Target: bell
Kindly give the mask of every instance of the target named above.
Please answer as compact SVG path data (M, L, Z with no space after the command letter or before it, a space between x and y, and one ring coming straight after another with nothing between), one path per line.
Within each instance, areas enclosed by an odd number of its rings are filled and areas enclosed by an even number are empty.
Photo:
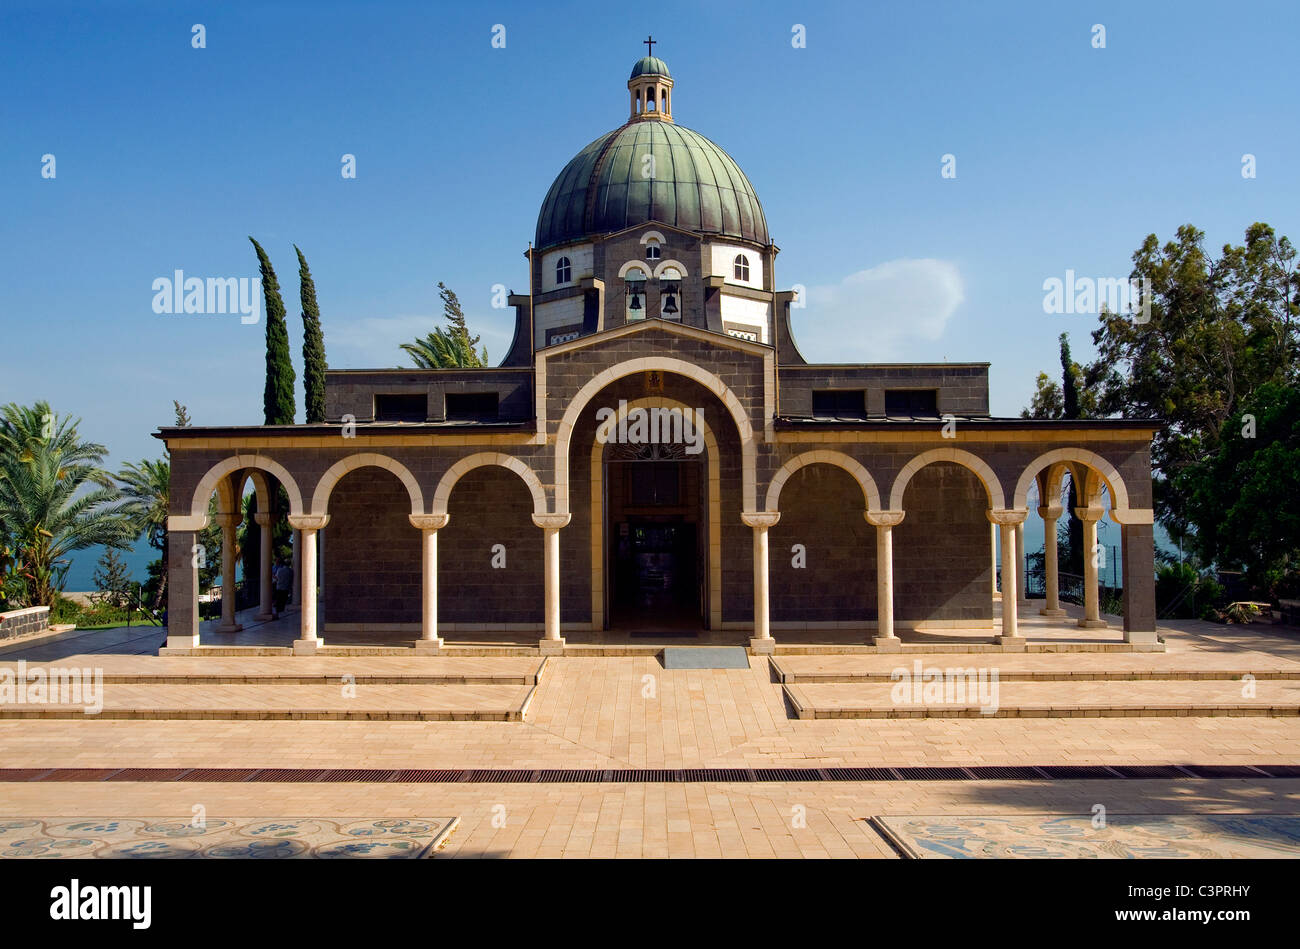
M642 309L639 296L638 294L634 293L631 297L631 301L629 305L629 309L636 310Z
M666 301L663 307L663 312L669 314L678 313L678 307L676 303L675 294L669 293L667 296Z

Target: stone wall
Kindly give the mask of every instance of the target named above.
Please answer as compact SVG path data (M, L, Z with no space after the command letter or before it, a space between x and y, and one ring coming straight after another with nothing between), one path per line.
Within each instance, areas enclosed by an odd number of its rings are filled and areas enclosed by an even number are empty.
M781 519L769 532L769 573L771 621L776 622L876 621L876 564L875 529L864 520L863 495L856 481L844 469L824 464L813 464L796 471L785 484L780 497ZM793 545L802 544L806 553L806 567L795 567Z
M895 614L897 623L919 622L992 621L990 525L985 513L988 507L987 494L977 477L962 466L942 461L919 470L910 483L904 496L906 515L902 523L893 529L894 592Z
M324 596L323 615L326 631L334 624L419 624L421 617L422 587L421 568L421 534L408 520L410 506L406 489L392 473L368 466L346 474L335 487L330 499L330 522L321 534L324 566Z
M38 633L48 628L50 607L39 606L6 612L0 612L0 640L13 639Z

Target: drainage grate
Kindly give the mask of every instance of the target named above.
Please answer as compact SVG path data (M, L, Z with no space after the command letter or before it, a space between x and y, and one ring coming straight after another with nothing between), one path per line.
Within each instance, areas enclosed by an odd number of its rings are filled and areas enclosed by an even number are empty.
M1141 765L1118 765L1113 767L1122 777L1135 779L1154 778L1174 778L1187 777L1186 772L1176 766L1162 765L1149 766Z
M1278 778L1293 778L1300 777L1300 766L1292 765L1276 765L1271 764L1257 766L1270 776Z
M1042 780L1046 775L1040 770L1031 766L975 766L967 769L976 780Z
M1257 768L1250 766L1222 765L1211 765L1209 766L1185 766L1185 770L1189 771L1199 778L1255 778L1266 776L1266 773Z
M1122 776L1117 771L1105 766L1070 765L1072 766L1043 766L1041 770L1045 772L1049 778L1060 780L1091 779L1114 779Z
M189 774L192 769L180 768L167 769L159 768L126 768L110 776L106 780L113 781L156 782L175 781L183 775Z
M122 769L53 769L50 773L40 780L52 781L85 782L102 781L119 772Z
M20 768L0 769L0 783L45 781L224 782L282 783L581 783L822 782L1025 780L1240 778L1300 778L1300 765L1116 765L1050 765L1044 766L897 767L618 769L365 769L219 768L197 769L171 768L132 768L120 769Z
M948 767L902 767L895 769L902 780L941 781L970 780L970 776L964 768Z

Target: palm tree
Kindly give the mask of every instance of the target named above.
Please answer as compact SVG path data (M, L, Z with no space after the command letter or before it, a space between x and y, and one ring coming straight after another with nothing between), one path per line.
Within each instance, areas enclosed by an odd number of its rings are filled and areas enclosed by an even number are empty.
M150 545L160 552L162 567L154 608L160 609L165 596L167 577L167 520L169 505L170 466L167 460L146 460L138 464L127 463L115 477L120 484L124 502L120 508L129 520L136 537L146 535Z
M11 403L0 409L0 531L8 537L20 597L28 606L53 605L70 564L68 554L97 545L124 548L130 545L131 533L129 521L113 503L121 497L110 476L101 466L107 450L103 445L78 440L77 421L68 416L58 417L43 400L28 408Z
M413 342L401 344L401 348L408 353L417 367L424 369L457 368L478 368L486 366L488 352L477 353L467 337L453 330L437 327L423 339L418 339Z

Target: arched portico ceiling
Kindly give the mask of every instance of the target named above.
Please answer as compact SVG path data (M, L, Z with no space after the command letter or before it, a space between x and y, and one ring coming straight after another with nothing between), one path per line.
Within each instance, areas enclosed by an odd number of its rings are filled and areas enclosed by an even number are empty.
M452 465L439 481L434 494L431 514L448 514L448 503L453 489L460 478L473 469L486 466L500 466L517 473L524 482L532 497L534 514L542 515L547 513L545 493L539 478L524 461L510 455L492 452L479 452L461 459Z
M208 470L198 484L191 499L190 514L178 523L187 526L173 526L169 518L169 529L190 530L200 529L205 526L209 499L214 491L219 490L220 482L231 474L246 468L268 473L275 477L285 489L288 496L291 515L303 514L302 496L294 478L283 466L271 459L259 454L239 454L223 460ZM195 519L202 520L203 524L193 526Z
M1129 498L1127 488L1117 468L1101 456L1087 449L1066 447L1055 449L1044 453L1032 461L1021 475L1017 484L1013 501L1015 508L1025 507L1029 490L1040 471L1053 465L1073 463L1083 465L1095 472L1101 477L1109 490L1113 508L1124 510L1129 509ZM1059 490L1062 474L1055 476L1055 483Z
M875 481L867 469L861 463L844 453L828 450L809 450L787 461L776 474L769 485L764 506L764 511L777 512L781 490L788 479L798 470L808 465L822 463L838 467L849 473L858 483L863 493L866 510L876 511L881 509L881 499Z
M756 464L756 448L751 423L739 399L719 377L692 363L670 357L641 357L611 366L588 381L573 398L560 421L556 436L556 513L568 513L569 453L573 430L582 412L588 404L603 388L619 379L644 371L657 370L676 374L695 380L720 399L736 426L742 450L742 501L744 510L753 511L756 498L755 472Z
M399 462L385 455L367 452L349 456L335 463L322 475L316 486L311 503L311 513L315 515L327 514L330 494L339 481L349 472L365 467L378 467L394 474L407 489L411 505L411 514L424 514L424 504L421 490L417 481L408 469Z
M969 451L950 447L932 449L919 454L906 464L894 481L890 496L890 510L902 510L904 493L908 484L917 471L929 464L939 462L953 462L971 470L982 482L989 497L991 510L1005 509L1004 493L997 475L985 461Z

